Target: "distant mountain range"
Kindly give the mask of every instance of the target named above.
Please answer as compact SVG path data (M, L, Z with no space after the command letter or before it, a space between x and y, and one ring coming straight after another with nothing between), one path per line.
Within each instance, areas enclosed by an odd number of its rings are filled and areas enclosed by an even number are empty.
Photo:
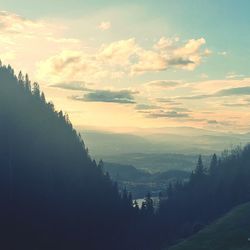
M244 145L250 142L250 133L240 134L225 132L226 133L188 127L179 127L175 128L169 127L164 128L137 130L128 134L124 133L114 133L102 131L89 130L85 130L82 128L78 128L92 155L94 155L96 159L104 159L105 161L124 164L133 165L138 168L154 172L163 171L174 169L189 170L193 169L199 154L203 154L205 158L215 152L219 153L226 148L231 148L240 145ZM204 159L205 163L208 160Z
M169 127L170 128L145 129L129 133L115 133L93 130L85 130L82 128L78 128L86 142L91 152L95 155L99 156L110 155L114 155L122 153L155 153L153 152L162 153L178 153L187 154L195 151L198 153L209 154L215 151L221 151L225 149L225 145L229 147L250 142L250 133L241 133L219 132L200 129L189 127L179 127L175 128Z

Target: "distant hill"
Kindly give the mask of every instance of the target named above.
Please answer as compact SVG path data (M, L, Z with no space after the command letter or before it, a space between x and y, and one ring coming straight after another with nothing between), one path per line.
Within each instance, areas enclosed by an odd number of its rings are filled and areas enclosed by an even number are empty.
M103 157L103 158L107 155L113 154L116 155L118 154L135 152L139 149L145 151L149 151L151 146L149 141L142 137L131 134L119 133L113 133L102 131L80 130L81 135L88 146L88 148L93 155Z
M131 165L124 165L116 163L114 163L104 162L104 167L105 171L107 171L114 180L131 181L139 181L151 178L151 174L148 172L138 169Z
M197 154L208 154L221 151L228 147L235 146L240 144L244 145L250 142L250 133L237 133L213 131L203 129L188 127L177 127L175 128L171 127L134 130L127 133L115 133L96 130L84 129L78 126L78 130L87 143L90 150L93 155L102 157L105 156L113 156L118 154L141 153L147 154L158 153L170 153L189 154L193 154L193 152L197 152ZM191 140L193 144L189 144Z
M248 242L248 238L250 238L250 203L246 203L235 208L231 210L228 214L223 217L199 232L192 237L168 249L170 250L250 250L250 242Z
M132 165L137 167L135 168L142 170L153 173L161 172L165 172L171 170L179 170L186 171L190 172L193 168L197 161L198 155L192 154L188 154L166 153L130 153L126 154L119 154L111 156L106 156L104 159L108 162L116 163L120 163L123 165ZM204 155L204 163L207 165L210 159L210 156Z
M126 165L114 163L104 162L104 168L110 175L113 180L118 182L120 188L125 187L131 192L134 198L144 198L149 191L153 196L158 196L160 192L164 191L166 188L166 186L169 182L177 180L183 180L181 181L187 180L190 176L190 172L181 170L170 170L162 172L152 173L139 169L138 169L131 165Z

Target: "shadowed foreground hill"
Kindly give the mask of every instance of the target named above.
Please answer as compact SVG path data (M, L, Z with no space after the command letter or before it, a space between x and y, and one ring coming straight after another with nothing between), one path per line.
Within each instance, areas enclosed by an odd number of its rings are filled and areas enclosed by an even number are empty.
M248 203L237 207L229 212L228 214L212 224L189 239L169 249L170 250L250 250L250 242L247 241L250 236L250 203Z
M47 103L44 94L40 92L39 85L35 83L32 88L27 75L24 79L21 73L16 77L12 68L1 65L0 70L0 203L0 249L113 249L129 249L129 244L128 228L133 228L132 223L134 216L134 210L130 201L126 195L121 198L116 186L102 170L102 165L98 165L90 158L82 140L73 128L67 116L60 112L55 111L52 103Z

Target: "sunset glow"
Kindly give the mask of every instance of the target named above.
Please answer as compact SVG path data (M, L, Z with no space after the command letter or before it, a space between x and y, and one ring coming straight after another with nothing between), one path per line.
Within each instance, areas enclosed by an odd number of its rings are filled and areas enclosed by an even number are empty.
M234 131L241 132L249 130L250 116L248 112L250 105L250 99L249 50L250 34L247 32L250 20L247 11L250 6L249 1L242 1L236 6L236 1L170 1L135 1L47 1L33 1L25 0L20 4L15 1L0 1L0 57L4 64L10 64L15 68L29 74L32 81L38 81L49 100L53 101L56 107L68 113L74 125L84 127L94 127L99 129L124 131L135 128L148 128L178 126L188 126L222 131ZM24 7L29 5L36 5L35 9Z

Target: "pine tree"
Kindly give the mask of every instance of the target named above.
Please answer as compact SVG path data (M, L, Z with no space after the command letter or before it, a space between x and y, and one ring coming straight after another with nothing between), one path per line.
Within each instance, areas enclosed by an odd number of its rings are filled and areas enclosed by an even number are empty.
M171 182L170 182L167 188L167 195L168 199L171 199L173 195L173 187Z
M131 207L133 207L133 201L132 194L130 191L128 194L128 205Z
M217 155L215 154L213 154L210 164L209 173L211 176L214 176L216 173L218 169L218 162Z
M22 72L20 71L18 75L18 83L22 86L24 83L24 78Z
M195 171L195 175L198 176L202 176L206 174L206 170L203 164L202 157L200 154L198 160L197 165Z
M151 198L151 194L148 192L145 198L145 200L146 212L148 216L152 216L154 213L154 208L153 199Z
M33 87L32 92L34 96L38 99L40 99L40 88L37 82L36 81L33 85Z
M103 160L100 160L98 164L98 167L103 174L104 171L104 164Z
M41 100L45 105L46 101L46 100L44 92L42 92L41 96Z
M25 89L29 92L31 92L31 83L29 79L28 74L26 74L25 77Z

